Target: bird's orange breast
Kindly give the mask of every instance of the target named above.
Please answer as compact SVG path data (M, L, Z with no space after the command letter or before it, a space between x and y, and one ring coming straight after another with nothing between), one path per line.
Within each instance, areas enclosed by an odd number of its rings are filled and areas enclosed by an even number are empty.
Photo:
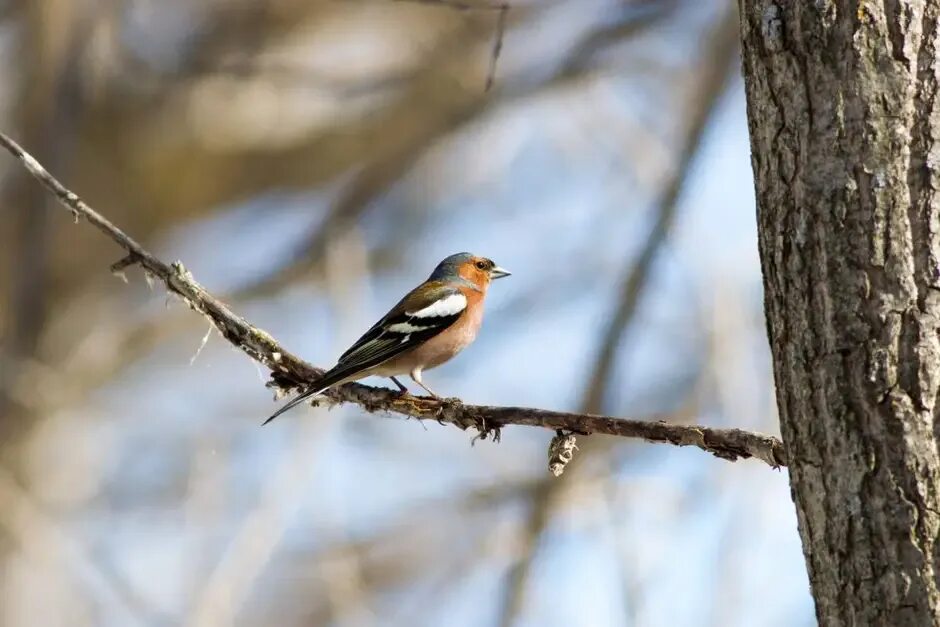
M444 363L456 355L474 341L481 325L483 308L479 305L468 309L452 326L413 350L409 360L425 369L433 368Z

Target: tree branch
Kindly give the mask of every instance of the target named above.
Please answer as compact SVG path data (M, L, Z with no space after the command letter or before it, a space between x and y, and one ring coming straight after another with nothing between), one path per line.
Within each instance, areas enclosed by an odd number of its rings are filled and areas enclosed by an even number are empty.
M605 434L684 446L694 446L727 460L754 457L775 468L787 465L786 455L780 440L771 436L735 429L714 429L705 427L668 424L663 421L630 420L604 416L551 411L531 408L467 405L456 399L436 399L406 395L380 388L350 383L329 391L325 396L333 403L355 403L370 412L385 411L425 420L432 419L464 429L471 427L479 430L481 440L490 435L498 441L501 428L508 425L534 426L585 434ZM160 260L59 182L36 160L5 134L0 133L0 144L8 151L74 215L77 222L82 217L125 250L127 255L115 265L120 270L132 265L139 265L149 274L161 280L169 291L183 299L190 308L204 315L229 342L272 371L270 386L282 391L309 386L324 372L286 350L266 332L250 324L205 290L179 262L168 264Z

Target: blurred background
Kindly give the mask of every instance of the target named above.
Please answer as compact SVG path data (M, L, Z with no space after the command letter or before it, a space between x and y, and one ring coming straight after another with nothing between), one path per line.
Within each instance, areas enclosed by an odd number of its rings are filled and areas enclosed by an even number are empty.
M425 376L434 390L475 403L589 411L777 433L756 246L755 214L734 5L723 0L514 0L499 36L500 10L481 0L466 0L466 10L431 0L0 0L0 126L95 207L167 261L180 259L208 289L312 363L325 367L445 255L465 250L490 257L515 275L493 285L482 335L462 356ZM258 425L275 408L262 371L135 268L124 282L107 271L122 251L85 224L77 226L5 152L0 170L0 625L659 626L811 625L815 623L786 475L753 460L730 464L698 451L604 437L579 438L579 456L560 480L546 472L547 430L507 427L498 445L450 427L364 413L357 407L297 410L262 429ZM491 90L485 91L497 37L502 43Z

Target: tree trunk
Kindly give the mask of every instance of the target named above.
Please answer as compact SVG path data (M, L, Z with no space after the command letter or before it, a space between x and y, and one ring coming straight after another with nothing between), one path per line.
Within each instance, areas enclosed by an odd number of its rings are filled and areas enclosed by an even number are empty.
M771 344L781 428L789 454L791 489L820 625L940 625L938 581L940 512L940 459L937 448L940 377L940 195L940 112L937 108L939 0L895 0L856 2L825 0L740 0L744 63L768 333Z

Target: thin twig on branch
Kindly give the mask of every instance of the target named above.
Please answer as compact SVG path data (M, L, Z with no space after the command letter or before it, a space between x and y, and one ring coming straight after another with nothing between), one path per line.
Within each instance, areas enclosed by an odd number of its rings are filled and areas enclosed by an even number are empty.
M493 85L498 61L502 48L507 16L510 6L507 2L499 2L476 4L459 0L398 0L396 1L431 5L444 6L463 11L469 11L474 9L496 11L497 17L492 48L490 53L489 64L485 84L484 91L488 92Z
M482 439L490 435L497 440L502 427L509 425L533 426L582 434L605 434L684 446L694 446L727 460L754 457L775 468L787 465L786 455L781 440L771 436L735 429L715 429L701 426L668 424L663 421L646 421L518 407L502 407L467 405L456 399L436 399L400 394L396 391L350 383L329 391L326 396L332 403L355 403L370 412L384 411L426 420L435 420L465 429L472 427L478 430ZM272 371L270 386L284 391L311 385L324 372L286 350L266 332L250 324L205 290L179 262L168 264L160 260L59 182L36 160L5 134L0 133L0 144L23 164L79 221L82 217L125 250L127 256L117 263L122 270L129 265L139 265L148 273L161 280L169 291L183 299L190 308L206 316L226 340Z

